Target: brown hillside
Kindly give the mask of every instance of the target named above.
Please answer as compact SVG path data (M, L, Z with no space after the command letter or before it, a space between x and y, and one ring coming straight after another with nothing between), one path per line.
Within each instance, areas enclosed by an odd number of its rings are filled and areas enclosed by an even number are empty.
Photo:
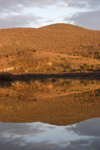
M88 57L91 57L100 58L100 31L94 31L86 29L76 26L65 24L53 24L55 25L51 25L44 27L42 27L37 29L31 28L19 28L5 29L1 29L0 32L0 56L11 55L16 54L23 50L23 51L30 50L53 52L62 53L73 55L80 55Z

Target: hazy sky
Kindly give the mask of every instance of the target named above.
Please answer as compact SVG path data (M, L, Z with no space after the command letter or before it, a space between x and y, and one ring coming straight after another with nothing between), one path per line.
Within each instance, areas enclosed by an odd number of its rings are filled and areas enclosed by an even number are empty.
M100 30L100 0L0 0L0 28L4 28L21 27L36 27L36 28L47 25L57 23L67 23L77 25L86 28L96 30Z

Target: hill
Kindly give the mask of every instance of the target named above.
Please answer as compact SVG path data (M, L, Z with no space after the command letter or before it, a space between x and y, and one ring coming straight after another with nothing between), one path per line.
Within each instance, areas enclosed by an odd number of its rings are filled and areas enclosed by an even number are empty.
M0 65L0 72L21 73L54 73L61 73L73 71L86 71L100 70L100 31L95 31L89 30L76 26L65 24L55 24L36 29L32 28L20 28L4 29L0 30L0 54L1 58ZM82 56L86 56L85 58Z
M94 31L82 28L77 26L66 24L54 24L52 25L51 25L43 27L37 29L33 28L19 28L5 29L1 29L0 32L0 55L1 57L9 55L14 55L18 53L26 53L27 49L28 50L34 51L33 50L45 52L62 53L66 54L83 56L95 58L99 59L100 57L100 31Z

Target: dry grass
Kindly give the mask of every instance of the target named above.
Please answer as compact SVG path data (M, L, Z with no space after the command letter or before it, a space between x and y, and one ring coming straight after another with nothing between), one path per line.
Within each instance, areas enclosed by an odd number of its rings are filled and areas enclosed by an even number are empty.
M14 56L9 56L9 58L2 58L0 64L0 72L7 72L15 74L22 73L40 73L38 74L45 73L43 74L49 73L47 74L55 73L59 73L76 72L94 71L98 70L99 72L100 68L100 61L96 59L91 58L87 58L78 56L73 56L64 54L54 53L42 52L44 53L36 52L26 51L26 53L23 53L23 51L19 51L21 52L19 53Z
M0 40L1 38L0 45L0 55L1 57L4 56L10 57L11 55L15 55L19 53L19 55L24 55L22 54L27 52L25 51L31 51L35 52L36 51L40 51L45 52L43 51L52 52L63 53L73 55L78 55L100 59L100 31L94 31L71 25L65 24L54 24L56 25L51 25L37 29L27 28L22 28L4 29L0 30Z

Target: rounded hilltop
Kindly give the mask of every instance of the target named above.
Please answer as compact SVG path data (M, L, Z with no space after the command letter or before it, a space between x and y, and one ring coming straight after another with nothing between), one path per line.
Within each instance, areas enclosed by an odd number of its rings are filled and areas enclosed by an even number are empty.
M89 57L99 58L100 56L100 31L96 31L85 29L84 28L68 24L53 24L51 25L46 26L39 28L19 28L1 29L0 32L0 40L1 38L0 45L0 51L1 55L5 55L14 53L19 51L28 49L32 50L34 49L45 52L61 53L73 55L79 55Z

